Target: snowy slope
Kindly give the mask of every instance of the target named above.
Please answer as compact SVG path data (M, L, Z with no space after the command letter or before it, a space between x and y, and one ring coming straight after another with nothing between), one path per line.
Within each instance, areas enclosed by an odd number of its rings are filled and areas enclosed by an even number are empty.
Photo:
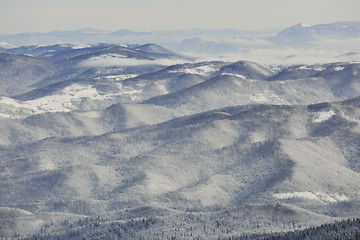
M173 119L167 122L92 137L52 138L24 145L4 147L0 149L4 160L1 166L1 203L14 209L24 209L32 218L21 216L22 221L40 219L38 214L56 210L58 216L51 216L52 221L65 218L67 212L84 216L103 214L110 212L135 209L139 206L149 206L159 209L148 214L153 217L173 218L184 213L190 208L202 212L211 207L224 210L247 205L254 207L253 214L246 217L253 220L241 226L231 222L224 226L236 226L239 231L256 232L256 225L250 224L261 215L262 220L257 222L267 230L291 229L292 224L284 227L284 220L271 223L272 215L261 211L275 201L293 214L282 216L297 226L329 221L337 216L355 216L358 212L347 213L343 206L346 201L348 208L357 209L360 177L358 169L349 165L359 154L352 145L345 146L338 140L350 136L352 142L359 142L359 108L347 103L303 107L259 105L235 107ZM318 119L325 112L333 112L332 117ZM14 201L14 193L24 197ZM233 214L243 218L243 210ZM319 131L325 124L330 131ZM195 223L185 222L195 228ZM142 217L141 211L135 216ZM154 224L154 229L162 226Z
M278 73L270 74L270 70L266 69L266 75L252 71L245 74L244 68L233 70L231 74L222 72L229 66L225 66L219 71L220 75L216 74L213 78L188 88L162 96L154 97L144 102L176 109L181 112L188 113L194 113L221 107L256 103L281 104L306 104L317 103L325 101L336 101L356 97L360 94L359 67L359 63L333 63L335 64L311 65L298 65L288 67ZM258 78L249 78L253 75L258 76Z
M218 62L202 62L191 64L181 64L163 68L162 70L143 75L131 74L119 74L122 70L115 70L115 75L107 75L90 79L74 79L64 81L38 88L32 91L16 96L15 99L24 101L34 109L38 110L34 113L53 112L65 112L75 110L87 110L103 108L107 107L115 103L137 103L152 97L167 94L193 86L210 78L213 73L226 63ZM106 71L105 74L110 74Z
M192 60L185 56L155 45L150 44L142 46L138 49L133 48L138 45L98 44L78 46L69 44L58 44L50 46L36 46L20 47L0 52L0 82L4 83L3 87L0 91L0 95L11 96L22 94L30 90L67 80L82 78L96 78L115 75L124 76L130 75L135 76L158 70L163 67L186 61Z
M47 77L54 75L58 70L52 62L47 60L26 55L20 54L11 53L7 51L0 51L0 80L1 84L0 95L9 96L21 93L27 91L31 89L31 85Z
M7 145L34 142L51 137L65 137L88 136L100 135L108 132L115 131L147 125L155 124L172 119L181 115L175 111L165 108L151 105L131 104L115 104L108 108L101 110L53 112L41 113L35 110L30 114L21 109L22 115L10 113L6 116L0 114L0 129L1 133L0 140L0 145Z
M271 67L250 61L227 62L223 61L184 62L185 58L173 65L176 53L153 44L137 45L96 44L83 46L67 45L20 47L15 51L28 51L38 58L4 51L3 76L12 76L8 80L0 78L3 89L12 89L11 80L23 84L15 96L3 94L0 98L0 237L29 236L50 239L108 238L137 239L197 238L206 239L230 238L247 234L296 230L345 218L359 216L360 147L360 64L355 62L341 62L321 64L300 64Z

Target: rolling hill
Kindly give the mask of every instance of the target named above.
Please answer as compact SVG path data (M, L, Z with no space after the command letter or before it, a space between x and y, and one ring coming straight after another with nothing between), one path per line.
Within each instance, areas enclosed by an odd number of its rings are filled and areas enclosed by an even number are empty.
M42 215L56 211L56 216L47 216L52 222L94 215L121 216L124 211L135 211L140 205L156 209L143 216L141 209L137 217L164 219L180 218L189 211L196 215L207 212L213 208L223 211L249 206L255 212L242 225L229 221L224 227L232 227L242 232L253 233L257 228L251 222L261 225L262 231L290 230L295 226L307 226L340 218L356 216L359 205L359 170L357 145L360 140L358 125L358 115L359 98L348 102L303 106L252 105L226 108L178 118L153 125L145 125L133 128L115 128L124 121L114 121L114 129L108 133L92 136L46 138L42 140L18 145L2 146L0 150L3 157L2 165L1 202L8 212L5 222L35 222L43 221ZM274 222L274 216L265 214L262 210L275 211L276 206L270 207L273 202L278 202L285 212L277 212L275 218L282 218ZM56 224L48 230L63 234L65 229ZM23 233L34 230L36 226L30 224L28 229L22 229ZM239 210L234 216L242 218L245 211ZM185 221L187 225L196 227L197 222ZM151 229L161 228L163 224L155 225ZM295 223L284 227L285 222ZM261 215L262 221L254 220ZM202 230L196 234L205 234Z
M211 239L284 237L287 231L306 233L304 229L345 219L359 217L360 148L360 62L334 62L321 64L265 65L250 61L191 61L182 55L154 44L129 45L97 44L83 46L63 45L20 47L0 52L1 82L0 114L0 238L23 239Z

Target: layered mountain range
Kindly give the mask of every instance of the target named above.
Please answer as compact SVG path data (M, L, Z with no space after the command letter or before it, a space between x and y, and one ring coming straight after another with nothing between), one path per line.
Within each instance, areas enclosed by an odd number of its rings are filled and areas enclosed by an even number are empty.
M154 44L139 45L99 44L81 46L69 44L45 46L26 46L0 51L0 157L0 237L23 239L77 239L81 238L134 239L200 238L209 239L240 237L248 234L292 231L349 218L360 217L359 183L360 179L360 62L336 62L321 64L265 65L250 61L198 61Z
M282 63L292 60L292 63L301 62L316 62L341 61L359 61L360 48L359 44L360 32L360 22L335 22L335 23L311 25L302 23L283 29L268 29L256 31L229 29L199 29L170 31L136 32L125 29L112 32L93 29L83 29L71 31L61 31L26 33L10 34L0 34L0 48L7 49L17 46L41 45L52 45L60 43L71 43L77 45L104 43L122 43L141 44L151 42L183 53L187 53L196 57L202 56L213 57L221 56L233 60L241 57L249 60L265 62L269 64Z

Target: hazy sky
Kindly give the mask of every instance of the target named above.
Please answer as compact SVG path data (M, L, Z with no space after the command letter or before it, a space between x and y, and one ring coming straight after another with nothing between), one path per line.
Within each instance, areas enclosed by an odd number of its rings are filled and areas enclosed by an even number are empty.
M186 30L194 28L232 28L248 30L259 30L271 28L284 28L302 22L310 24L332 23L338 21L360 21L360 0L355 0L0 0L0 32L27 32L61 30L72 30L84 28L94 28L113 31L120 29L128 29L136 31L175 30L181 29Z

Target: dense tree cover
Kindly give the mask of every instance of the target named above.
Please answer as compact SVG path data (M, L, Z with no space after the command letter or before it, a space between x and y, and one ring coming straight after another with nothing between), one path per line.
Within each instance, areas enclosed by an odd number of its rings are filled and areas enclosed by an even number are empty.
M313 239L320 240L360 240L360 218L350 219L337 222L329 224L324 224L320 226L308 228L303 230L298 230L293 232L281 233L259 236L261 235L256 235L244 236L237 238L231 238L233 239L242 240L246 239L267 240L315 240Z
M320 226L307 228L307 229L283 233L257 234L238 236L232 235L237 229L228 229L221 234L216 230L207 226L204 224L202 230L188 226L185 231L180 231L188 225L185 223L173 223L173 230L170 234L163 231L157 231L154 224L161 224L161 220L153 218L143 219L135 219L125 222L109 222L105 219L99 218L84 219L75 224L71 224L67 221L63 221L62 224L67 231L56 234L42 233L27 237L22 237L17 234L13 239L32 240L41 240L76 239L80 239L84 240L89 239L212 239L235 240L311 240L354 240L360 240L360 218L345 220L329 224L324 224ZM221 223L218 222L218 227L221 228Z

